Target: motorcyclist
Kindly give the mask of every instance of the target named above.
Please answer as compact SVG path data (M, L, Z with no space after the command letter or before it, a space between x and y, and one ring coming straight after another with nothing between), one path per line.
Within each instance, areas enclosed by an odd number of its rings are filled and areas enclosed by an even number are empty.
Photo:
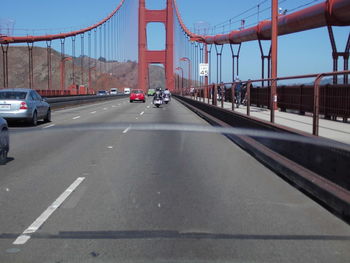
M171 94L169 90L167 89L169 88L166 88L163 93L164 98L167 97L168 97L170 101L171 98Z
M163 96L162 92L160 88L157 88L155 94L153 98L153 104L155 100L159 100L163 101Z

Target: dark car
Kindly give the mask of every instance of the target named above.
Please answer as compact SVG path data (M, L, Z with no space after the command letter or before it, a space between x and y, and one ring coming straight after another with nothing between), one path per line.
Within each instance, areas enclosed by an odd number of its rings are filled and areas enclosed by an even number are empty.
M6 163L7 157L9 150L9 139L8 126L6 120L1 117L0 118L0 165L2 165Z

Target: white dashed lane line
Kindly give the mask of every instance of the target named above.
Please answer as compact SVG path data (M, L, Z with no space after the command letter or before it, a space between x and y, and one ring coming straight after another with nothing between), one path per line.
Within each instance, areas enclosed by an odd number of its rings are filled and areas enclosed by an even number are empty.
M82 116L77 116L75 117L71 118L74 120L81 118L80 117Z
M123 132L123 134L125 134L129 131L131 127L130 126L126 128Z
M46 128L54 127L56 125L54 124L50 124L50 125L43 127L43 129L48 129Z
M95 114L96 112L97 111L94 111L90 112L90 114Z
M143 111L140 113L141 117L144 113L144 111Z
M85 178L86 177L79 177L53 202L53 203L22 233L13 243L15 245L22 245L26 243L31 237L31 234L35 233L46 221L55 211L55 210L61 206L61 205L72 193L82 182Z

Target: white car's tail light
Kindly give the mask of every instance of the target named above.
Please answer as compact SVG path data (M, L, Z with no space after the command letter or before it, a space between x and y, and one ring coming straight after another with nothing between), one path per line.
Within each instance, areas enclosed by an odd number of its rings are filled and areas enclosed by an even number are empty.
M26 102L21 102L20 105L20 109L28 109Z

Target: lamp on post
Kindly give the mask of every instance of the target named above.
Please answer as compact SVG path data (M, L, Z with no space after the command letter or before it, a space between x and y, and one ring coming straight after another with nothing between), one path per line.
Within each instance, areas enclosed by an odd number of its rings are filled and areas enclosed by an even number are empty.
M189 80L188 84L189 82L188 86L188 90L190 91L192 86L191 75L191 60L187 57L184 57L180 58L180 61L187 61L188 63L188 82Z
M176 70L181 70L182 85L181 86L181 97L183 94L183 89L184 85L182 84L184 84L183 75L183 68L181 67L177 67Z
M96 66L92 66L94 67L90 67L89 69L89 73L88 88L91 89L92 87L92 80L91 71L94 70L95 70L96 73Z
M72 59L72 57L65 57L63 58L62 59L60 64L61 78L61 84L60 82L61 86L61 90L62 92L65 88L65 62L67 61L71 61Z

